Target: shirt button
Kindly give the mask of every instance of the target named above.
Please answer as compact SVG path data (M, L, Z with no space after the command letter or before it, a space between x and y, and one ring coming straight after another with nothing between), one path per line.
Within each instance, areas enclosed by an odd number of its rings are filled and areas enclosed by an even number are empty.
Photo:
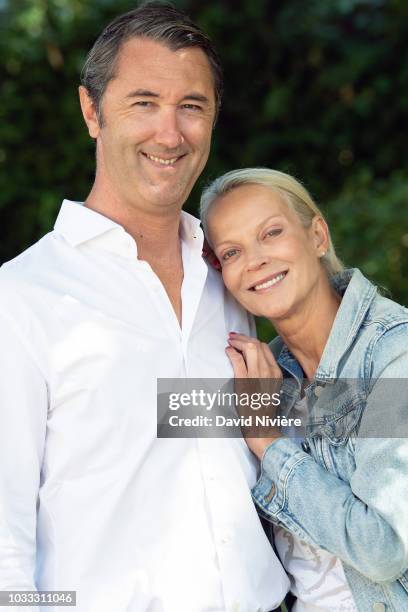
M314 392L317 398L318 397L321 395L321 394L323 390L323 387L319 386L316 386L314 390Z
M386 607L384 603L380 602L376 602L378 603L374 603L372 609L373 612L384 612L386 611Z

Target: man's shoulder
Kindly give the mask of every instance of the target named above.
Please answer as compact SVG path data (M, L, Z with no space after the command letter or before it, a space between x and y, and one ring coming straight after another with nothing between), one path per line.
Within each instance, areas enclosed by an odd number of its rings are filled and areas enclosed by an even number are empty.
M9 292L19 292L25 287L35 284L36 275L36 271L44 270L48 263L52 261L52 231L43 237L14 258L2 264L0 268L0 294L2 298L0 301L0 308L5 295Z

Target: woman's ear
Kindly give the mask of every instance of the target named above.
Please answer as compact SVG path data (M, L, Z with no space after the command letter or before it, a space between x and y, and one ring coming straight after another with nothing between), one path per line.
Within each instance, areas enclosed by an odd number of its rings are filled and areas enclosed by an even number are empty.
M329 232L327 224L325 220L320 216L316 215L312 221L311 230L317 257L323 257L327 252L329 245Z

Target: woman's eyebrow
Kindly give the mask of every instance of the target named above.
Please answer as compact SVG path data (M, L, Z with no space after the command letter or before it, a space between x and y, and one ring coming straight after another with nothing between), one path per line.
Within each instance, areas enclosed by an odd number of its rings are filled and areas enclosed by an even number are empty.
M273 219L279 218L283 218L282 214L281 213L277 213L277 214L272 215L263 221L258 225L258 228L260 228L264 225L268 223Z
M273 219L277 219L282 218L282 215L279 213L275 215L272 215L266 219L262 221L257 225L256 230L259 231L263 226L268 224ZM220 246L224 244L228 244L232 242L236 242L233 239L229 238L228 239L218 243L217 246Z
M258 231L264 226L269 223L272 219L282 218L282 214L275 214L260 222L256 228L256 231ZM215 244L214 247L219 248L224 245L233 243L236 241L232 238L227 238L227 239L222 241L222 242Z

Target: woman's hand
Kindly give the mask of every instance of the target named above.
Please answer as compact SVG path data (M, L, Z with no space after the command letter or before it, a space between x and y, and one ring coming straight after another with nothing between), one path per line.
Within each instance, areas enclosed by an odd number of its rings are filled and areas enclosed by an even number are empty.
M244 393L248 395L266 393L271 397L279 392L282 384L282 372L267 344L248 336L231 332L228 339L229 345L225 350L231 361L235 377L235 389L238 395ZM267 428L243 428L243 434L250 450L261 459L266 448L282 435L279 428L271 426ZM262 415L266 415L274 418L276 410L272 405L262 411ZM240 416L256 415L254 410L246 410L244 415L241 407L236 406Z

